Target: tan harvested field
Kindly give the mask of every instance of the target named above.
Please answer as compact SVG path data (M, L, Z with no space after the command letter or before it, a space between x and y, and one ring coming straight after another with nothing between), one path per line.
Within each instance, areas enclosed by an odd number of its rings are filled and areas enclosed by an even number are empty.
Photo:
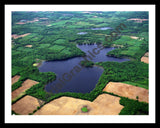
M141 62L148 63L149 63L149 52L148 52L146 53L145 54L141 59Z
M127 97L131 99L135 99L135 101L137 96L138 96L138 100L142 102L143 101L148 103L149 101L149 95L148 97L149 92L148 90L140 87L133 86L131 85L118 82L109 82L103 90L103 91L110 92L116 94L120 96Z
M17 113L23 115L29 115L27 114L31 113L36 109L37 109L38 106L40 106L38 101L37 98L35 98L31 96L28 96L28 95L24 97L18 101L14 104L12 106L12 110ZM41 102L43 102L42 100Z
M19 96L20 95L28 89L34 85L39 83L39 82L28 79L26 80L22 83L22 86L12 92L12 100Z
M29 48L33 46L31 45L25 45L25 47L29 47Z
M119 104L120 97L112 96L108 94L101 94L92 102L85 100L69 97L64 96L54 100L50 102L45 105L40 109L36 112L35 111L34 115L118 115L121 110L123 107L123 106ZM87 107L88 111L89 112L82 112L81 108L86 107Z
M39 21L39 19L38 18L34 18L32 21L28 21L22 22L21 21L16 23L16 24L20 24L33 23Z
M131 39L138 39L139 37L134 36L130 36Z
M27 33L22 35L13 34L12 37L12 38L16 39L22 37L24 37L32 33Z
M147 57L142 57L141 60L141 62L148 63L149 63L149 58Z
M12 85L18 81L20 77L19 75L14 75L16 76L12 77Z
M147 63L148 65L149 61L149 52L146 52L142 58L141 57L141 62Z
M144 21L148 21L148 19L144 19L134 18L130 18L132 19L127 19L127 21L131 21L132 20L138 23L142 23Z
M27 24L24 22L18 22L15 24Z

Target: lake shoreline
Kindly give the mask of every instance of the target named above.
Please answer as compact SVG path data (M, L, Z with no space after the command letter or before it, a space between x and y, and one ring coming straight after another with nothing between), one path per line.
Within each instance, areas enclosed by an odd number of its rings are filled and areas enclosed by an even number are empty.
M89 93L90 92L95 88L98 81L104 70L103 67L96 65L96 62L115 61L119 62L128 61L128 60L122 58L122 59L111 57L107 57L106 54L108 52L114 49L115 48L105 48L99 45L95 44L93 45L77 45L77 47L83 51L86 55L87 56L79 57L74 57L69 59L61 60L47 61L43 61L43 64L39 67L39 71L42 72L53 72L57 75L56 80L53 81L45 85L45 91L54 93L67 92L85 93ZM85 61L83 60L88 60L94 62L94 63L93 67L82 67L80 64L81 61ZM86 85L87 82L87 87ZM77 82L78 80L78 84Z

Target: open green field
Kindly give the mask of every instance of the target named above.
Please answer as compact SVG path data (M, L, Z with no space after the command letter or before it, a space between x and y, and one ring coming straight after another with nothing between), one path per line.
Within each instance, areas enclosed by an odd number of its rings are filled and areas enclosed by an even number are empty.
M139 39L132 39L130 36L124 35L122 36L118 39L112 42L112 44L110 44L111 46L118 47L118 49L116 49L106 54L110 56L121 57L126 57L137 60L141 60L140 59L147 51L148 53L148 40L147 40L143 37L136 37Z

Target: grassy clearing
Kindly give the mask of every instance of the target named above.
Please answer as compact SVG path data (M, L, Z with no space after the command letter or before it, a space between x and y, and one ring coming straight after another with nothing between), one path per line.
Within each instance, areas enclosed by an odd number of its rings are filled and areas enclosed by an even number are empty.
M70 49L64 48L66 49L64 49L59 53L62 54L67 55L71 55Z
M65 47L66 46L55 45L49 48L49 50L51 50L55 52L55 53L58 52L62 51Z
M38 63L34 63L33 66L38 66Z
M64 45L66 43L64 39L56 39L58 40L54 41L54 44L60 45Z
M129 57L135 59L140 60L140 59L144 54L147 51L148 47L148 42L143 39L133 39L129 36L121 36L121 38L120 38L115 41L114 41L109 45L111 46L118 47L118 49L113 50L107 53L107 55L111 56L120 57L126 57L124 56ZM122 47L119 47L120 46Z
M40 43L39 48L46 48L50 46L50 44L41 44Z

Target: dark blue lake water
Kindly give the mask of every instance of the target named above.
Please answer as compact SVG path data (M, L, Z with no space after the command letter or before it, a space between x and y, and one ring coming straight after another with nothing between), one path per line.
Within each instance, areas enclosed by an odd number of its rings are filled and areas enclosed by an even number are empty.
M57 77L56 80L50 83L49 83L45 86L45 90L48 92L56 93L63 92L73 92L88 93L94 89L98 81L98 80L103 72L103 69L99 67L95 66L91 68L81 67L79 64L79 62L86 59L95 62L114 61L118 62L129 61L129 59L122 59L111 57L106 56L106 53L114 49L115 48L106 48L102 49L102 48L95 44L96 45L77 45L78 49L79 48L86 53L87 56L85 57L77 57L66 60L58 61L47 61L43 62L39 69L40 72L55 72Z
M113 29L110 27L103 27L99 28L91 28L91 30L104 30Z
M92 30L104 30L113 29L110 27L102 27L98 28L89 28ZM86 32L80 32L76 34L80 35L84 35L88 33ZM84 29L80 29L78 30L82 30Z

